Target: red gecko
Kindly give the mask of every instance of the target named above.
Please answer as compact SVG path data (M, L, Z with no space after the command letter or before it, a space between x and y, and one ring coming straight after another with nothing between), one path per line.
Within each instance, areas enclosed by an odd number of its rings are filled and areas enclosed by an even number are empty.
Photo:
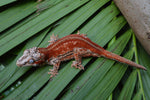
M57 75L58 74L58 70L61 62L64 61L69 60L74 58L75 60L72 64L71 66L80 69L84 69L84 68L81 63L82 56L83 57L87 57L91 56L96 57L104 57L115 60L120 62L125 63L132 66L146 70L146 68L145 67L135 63L131 61L120 56L105 50L105 49L93 42L83 34L79 34L79 32L76 34L74 34L66 36L60 39L58 39L58 37L53 35L51 38L50 44L49 46L45 48L41 48L35 47L28 49L24 51L23 56L18 59L16 64L21 67L24 66L40 66L46 64L53 65L53 69L50 69L50 72L47 73L52 75L49 77L53 77Z

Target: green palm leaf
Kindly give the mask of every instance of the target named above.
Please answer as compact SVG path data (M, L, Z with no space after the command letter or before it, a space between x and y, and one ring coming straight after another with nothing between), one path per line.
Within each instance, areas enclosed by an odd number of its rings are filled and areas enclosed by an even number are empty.
M24 1L17 1L13 0L9 1L0 1L1 6L0 21L0 56L0 99L9 100L23 100L28 99L43 100L58 99L71 100L69 99L80 100L84 99L91 100L91 99L100 100L110 99L117 100L128 100L132 99L139 100L150 100L149 94L150 82L149 65L150 56L145 52L140 44L136 41L132 31L128 25L126 21L112 1L106 0L56 0L46 0L39 3L30 0ZM83 58L83 65L85 66L85 70L83 71L70 67L72 62L70 61L62 63L58 75L51 80L49 80L49 76L47 73L52 66L48 66L48 65L36 68L30 67L18 68L15 63L17 59L21 56L24 50L35 46L42 47L46 47L52 33L57 34L61 37L71 34L75 34L79 29L81 33L85 33L93 41L106 49L119 55L121 55L129 59L134 60L144 66L149 70L145 71L133 68L115 61L103 58Z

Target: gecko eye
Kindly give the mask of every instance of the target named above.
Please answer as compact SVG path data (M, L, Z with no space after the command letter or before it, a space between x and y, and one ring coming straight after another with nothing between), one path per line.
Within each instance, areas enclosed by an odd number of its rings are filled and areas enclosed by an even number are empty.
M35 60L31 59L29 61L30 64L34 63L34 61Z

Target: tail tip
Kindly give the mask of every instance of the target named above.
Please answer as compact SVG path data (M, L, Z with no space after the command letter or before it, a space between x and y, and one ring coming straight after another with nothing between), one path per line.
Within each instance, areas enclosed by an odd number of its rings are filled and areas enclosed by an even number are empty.
M144 66L140 66L139 68L144 70L147 71L147 70Z
M146 71L148 70L144 67L143 69Z

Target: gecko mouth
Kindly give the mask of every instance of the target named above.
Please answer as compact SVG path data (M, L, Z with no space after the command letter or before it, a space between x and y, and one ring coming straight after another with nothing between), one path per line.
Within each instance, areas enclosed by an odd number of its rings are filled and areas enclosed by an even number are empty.
M22 67L26 66L26 63L21 64L21 63L17 61L16 64L18 67Z
M25 64L21 64L17 62L16 65L19 67L23 67L24 65Z
M16 63L16 65L19 67L23 67L30 66L32 65L24 64L26 65Z

